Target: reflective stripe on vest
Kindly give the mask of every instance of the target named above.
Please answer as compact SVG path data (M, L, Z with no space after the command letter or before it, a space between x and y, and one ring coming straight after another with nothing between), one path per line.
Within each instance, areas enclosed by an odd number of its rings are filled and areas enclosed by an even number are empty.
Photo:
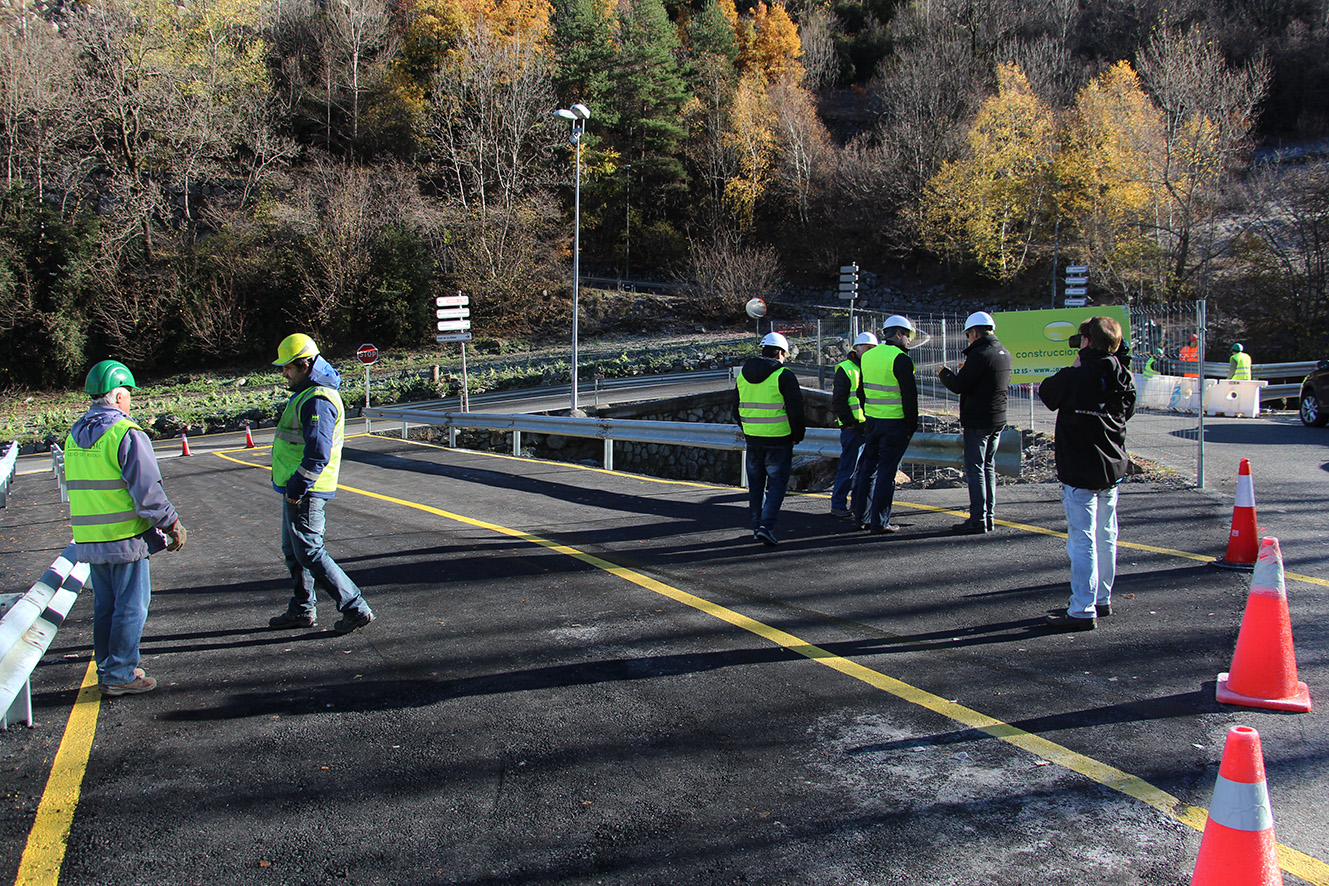
M867 417L882 419L904 419L903 399L894 369L896 357L906 352L892 344L883 344L868 351L860 358L865 402L864 407Z
M1146 362L1142 374L1146 378L1152 378L1158 376L1159 374L1156 367L1156 358L1150 357Z
M761 437L779 437L791 435L792 430L786 410L784 399L779 389L779 377L788 370L782 368L775 371L762 382L750 383L740 372L737 382L740 422L743 433L748 436Z
M334 492L337 486L344 435L344 407L338 392L334 389L321 386L311 386L292 397L285 408L276 428L272 451L272 474L274 484L282 488L297 471L307 479L313 479L308 471L301 467L305 449L304 435L300 422L300 413L305 403L316 396L327 400L335 406L337 413L332 446L327 464L314 480L311 490L317 492Z
M116 422L89 448L81 448L70 434L65 441L65 472L69 494L72 533L75 541L81 543L111 542L136 537L151 528L151 522L137 513L136 506L123 477L118 454L123 439L130 430L141 429L127 417Z
M862 371L860 365L851 360L847 359L836 365L838 370L843 370L849 382L848 408L857 422L862 423L865 419L865 415L863 403L859 396L859 390L862 379Z
M1234 380L1250 380L1252 360L1250 356L1244 352L1231 355L1231 361L1234 365L1231 377Z

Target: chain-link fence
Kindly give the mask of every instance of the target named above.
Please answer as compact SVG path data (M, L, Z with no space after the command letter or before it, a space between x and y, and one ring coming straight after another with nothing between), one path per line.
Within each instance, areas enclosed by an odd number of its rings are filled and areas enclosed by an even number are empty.
M1213 356L1205 354L1205 303L1188 302L1166 307L1130 310L1130 341L1133 371L1143 373L1148 357L1157 356L1155 368L1160 374L1185 375ZM1132 455L1189 483L1201 484L1203 416L1173 410L1141 408L1128 427L1127 446ZM919 390L921 412L939 419L944 426L958 421L959 398L942 384L936 373L943 364L957 369L967 344L963 329L965 315L905 312L919 332L912 351ZM792 330L801 349L797 363L817 365L820 387L830 390L835 365L847 355L854 332L861 331L880 333L888 312L855 311L851 320L848 310L824 309L822 318ZM1033 454L1045 449L1054 429L1055 415L1040 402L1036 383L1011 386L1007 424L1025 431L1026 448ZM1196 335L1194 355L1187 349Z

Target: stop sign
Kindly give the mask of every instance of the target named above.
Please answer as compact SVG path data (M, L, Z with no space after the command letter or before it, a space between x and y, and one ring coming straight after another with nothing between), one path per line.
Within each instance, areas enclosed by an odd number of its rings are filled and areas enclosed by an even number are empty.
M359 348L356 353L357 359L363 364L367 366L372 364L376 361L378 354L378 350L374 345L366 343Z

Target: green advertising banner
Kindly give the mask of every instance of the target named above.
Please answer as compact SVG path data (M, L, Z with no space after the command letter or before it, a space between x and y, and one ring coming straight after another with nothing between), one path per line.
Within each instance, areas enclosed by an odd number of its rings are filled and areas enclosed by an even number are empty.
M1124 342L1130 342L1129 311L1125 306L1097 306L1089 307L994 313L997 337L1013 357L1012 384L1039 382L1074 362L1077 351L1069 346L1069 338L1078 331L1080 323L1094 316L1106 316L1114 318L1121 324Z

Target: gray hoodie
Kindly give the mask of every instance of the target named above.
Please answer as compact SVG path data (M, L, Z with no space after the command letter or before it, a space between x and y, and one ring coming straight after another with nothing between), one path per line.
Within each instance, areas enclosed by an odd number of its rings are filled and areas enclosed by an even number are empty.
M77 543L76 552L79 561L89 563L119 564L133 562L164 549L167 540L161 529L171 527L179 517L163 491L161 475L151 443L141 430L131 429L120 442L118 458L122 473L139 515L149 520L153 527L136 537L108 542ZM128 416L116 407L95 402L70 430L70 436L81 448L91 448L112 426Z

